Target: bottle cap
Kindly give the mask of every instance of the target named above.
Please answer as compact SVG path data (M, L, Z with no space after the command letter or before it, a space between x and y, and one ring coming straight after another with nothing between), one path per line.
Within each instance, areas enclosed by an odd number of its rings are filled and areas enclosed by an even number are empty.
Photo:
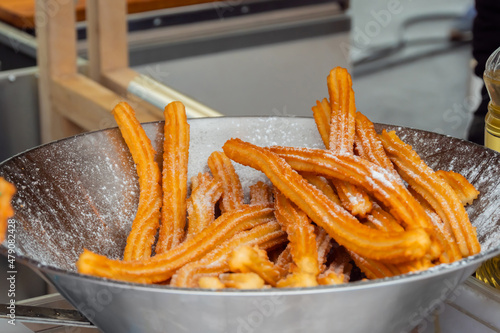
M500 107L500 47L494 52L493 52L486 62L484 75L486 86L490 96L491 102L494 106Z

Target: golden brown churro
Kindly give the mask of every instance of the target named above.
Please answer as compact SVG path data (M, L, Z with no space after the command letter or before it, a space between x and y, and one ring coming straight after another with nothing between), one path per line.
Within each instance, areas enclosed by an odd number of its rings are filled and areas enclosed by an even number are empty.
M315 226L316 240L318 255L318 261L319 269L320 273L325 271L326 267L326 263L331 249L333 245L332 239L324 229L318 226Z
M184 106L181 102L172 102L166 106L164 113L165 117L164 134L163 170L162 177L163 201L161 218L161 222L156 250L157 254L163 253L179 245L185 236L184 231L186 220L187 175L188 167L189 146L190 134Z
M385 153L382 143L378 135L375 130L374 125L366 116L359 112L356 112L355 119L356 126L355 149L359 156L384 168L393 172L396 176L397 174L392 163Z
M418 229L422 228L430 232L433 227L423 209L416 199L412 196L400 181L394 174L375 164L353 155L335 155L325 150L287 147L273 147L269 149L282 157L296 170L302 172L310 172L313 170L319 174L332 178L336 178L356 185L363 188L387 208L389 213L395 217L406 229Z
M289 164L282 158L268 150L245 142L239 139L231 139L226 142L223 149L227 156L237 162L254 168L263 172L278 189L301 209L318 225L322 227L340 244L366 257L387 261L398 262L411 260L420 258L427 254L431 245L429 237L423 229L417 228L403 232L391 233L381 232L365 226L350 214L327 198L323 193L310 184L291 168ZM386 188L386 179L373 180ZM427 219L426 213L422 211L423 218ZM301 171L311 172L316 170L310 169ZM414 213L407 212L413 217ZM317 169L322 173L322 168ZM356 156L350 156L353 160ZM366 179L364 174L361 178Z
M190 198L187 201L187 209L189 221L186 239L188 239L194 236L209 225L215 218L215 205L221 196L222 194L222 187L220 183L211 177L209 173L200 174L192 178L192 189Z
M320 190L331 200L337 204L341 206L341 202L337 194L330 184L330 182L325 178L321 176L316 175L316 174L304 172L305 173L300 173L303 178Z
M207 289L225 289L225 286L217 276L204 276L199 279L198 283L200 288Z
M0 244L4 241L6 237L8 223L8 219L14 215L13 209L11 205L11 201L16 191L15 187L11 183L7 182L4 178L0 177Z
M275 200L275 215L278 221L286 232L288 236L291 254L294 264L291 269L293 273L309 274L313 278L308 280L315 280L319 272L318 254L316 242L316 235L314 231L314 227L306 214L292 203L279 191L275 190L274 194ZM307 286L312 285L308 281ZM294 283L300 283L299 280Z
M229 265L232 271L246 273L253 272L260 276L264 281L272 286L276 286L277 282L283 277L283 272L268 259L266 252L258 248L247 245L243 245L233 250L229 258Z
M152 248L159 225L160 210L162 202L162 196L160 184L160 179L161 175L160 170L154 159L155 153L150 140L136 118L134 110L126 103L122 102L115 107L112 112L119 127L123 137L130 151L137 168L140 189L139 202L136 215L132 224L132 228L129 234L124 254L124 260L127 261L149 258L151 256Z
M251 272L247 273L235 273L223 274L219 275L220 281L224 284L226 288L245 289L259 289L264 287L265 281L257 274Z
M336 67L327 78L329 97L317 102L312 109L317 128L326 149L282 147L259 147L239 139L230 139L223 146L223 152L212 152L207 162L210 172L200 173L191 179L191 192L188 199L187 178L189 147L189 129L183 105L176 101L165 107L165 132L162 189L160 185L160 171L154 160L154 150L130 107L124 103L119 104L113 112L137 166L140 190L139 207L128 239L123 261L110 259L85 250L76 264L80 273L133 282L170 284L179 287L254 289L276 287L301 287L345 283L359 278L358 268L369 278L383 278L422 270L441 263L449 263L480 251L476 235L463 206L471 203L480 194L462 175L449 171L432 171L413 150L393 133L376 134L374 123L356 110L351 76L345 69ZM260 181L245 189L249 194L249 202L244 202L244 191L231 160L264 172L271 184ZM151 258L151 250L158 227L159 233L155 256ZM161 202L161 188L164 192L161 226L158 221ZM0 177L0 215L6 211L2 207L2 181Z
M328 91L330 96L331 112L330 123L329 150L339 154L352 154L355 134L355 114L356 110L354 98L354 92L352 89L352 81L350 76L345 68L337 67L332 70L327 78Z
M313 114L316 124L319 133L327 150L329 148L330 134L331 112L330 102L325 98L321 101L316 101L317 105L312 107Z
M260 181L255 184L249 187L250 191L250 203L251 205L260 204L272 204L273 202L272 191L271 187L263 182Z
M352 80L350 75L345 68L336 67L330 73L327 79L331 108L329 139L328 149L336 154L353 154L355 134L355 116L356 110L354 98L354 92L352 88ZM359 188L351 184L336 179L331 181L336 189L343 206L354 215L364 216L372 209L372 203L366 192Z

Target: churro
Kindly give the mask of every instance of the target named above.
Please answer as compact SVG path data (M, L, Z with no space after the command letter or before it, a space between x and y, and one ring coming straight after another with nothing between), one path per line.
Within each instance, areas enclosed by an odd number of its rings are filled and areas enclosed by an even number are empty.
M371 194L384 205L395 218L407 228L431 228L429 220L420 204L415 200L408 191L392 173L375 164L353 155L335 155L328 151L316 149L285 147L271 147L270 150L285 159L293 169L302 172L315 172L330 178L334 178L346 181L361 187Z
M191 195L187 201L188 223L188 227L186 239L192 238L211 223L215 220L215 205L221 196L222 194L222 186L217 180L213 179L209 173L199 173L197 176L193 177L191 182L192 186Z
M198 284L199 282L199 287L203 289L224 289L225 287L224 282L223 284L217 276L204 276L199 279Z
M250 186L249 188L250 192L250 203L251 205L260 204L272 204L273 202L272 191L271 187L267 184L263 182L260 181L255 184Z
M276 286L277 282L283 277L283 272L268 259L266 252L261 249L247 245L243 245L233 250L229 258L229 265L232 271L245 273L252 272L260 276L264 281L272 286Z
M11 201L16 191L14 185L6 181L4 178L0 177L0 244L5 240L7 231L8 219L14 215L13 209L11 205Z
M294 264L292 268L292 273L310 274L315 279L319 272L318 254L314 227L306 214L287 199L279 190L274 190L275 204L275 213L277 220L288 235L290 250ZM308 287L311 283L307 282Z
M385 152L384 148L376 131L375 130L374 125L366 116L359 112L356 112L355 119L356 128L355 145L355 150L359 156L384 168L384 169L392 171L396 176L397 174L392 163Z
M220 207L222 213L241 208L243 205L243 190L239 179L229 158L222 152L215 151L208 157L208 165L214 178L222 184L223 193Z
M318 131L327 150L329 148L330 134L331 110L330 103L325 97L321 102L317 101L315 106L312 107L313 114Z
M338 154L352 154L355 134L355 114L356 110L354 98L354 92L352 88L352 80L350 75L345 68L337 67L332 69L327 79L328 92L329 92L331 108L329 144L328 149Z
M331 249L333 245L332 239L324 229L318 226L315 226L316 241L316 245L318 254L318 261L319 269L320 273L325 271L326 267L326 263Z
M350 75L345 68L335 67L330 73L327 79L328 89L330 97L331 111L328 149L336 154L353 154L355 134L355 116L356 110L354 98L354 92L352 88L352 80ZM354 215L364 216L372 209L372 203L367 193L358 187L341 180L336 179L332 181L343 206Z
M226 288L245 289L259 289L264 287L265 282L259 275L252 272L246 273L229 273L219 275L219 278Z
M258 246L262 249L269 249L286 240L286 234L278 223L274 220L245 231L241 232L232 237L203 257L199 260L188 263L176 272L171 281L171 285L183 287L196 287L200 278L201 277L209 275L213 276L230 271L228 257L235 248L243 245L254 246Z
M437 170L436 174L444 180L454 190L458 197L461 202L464 206L469 205L479 196L480 192L462 175L458 173L451 171Z
M136 165L139 181L140 191L138 208L127 241L124 253L124 260L127 261L149 258L151 256L152 248L159 225L160 210L162 203L162 196L160 184L161 174L158 166L154 159L155 153L150 140L137 119L136 119L134 110L126 103L122 102L115 107L112 112L119 127L122 135L131 153L133 159Z

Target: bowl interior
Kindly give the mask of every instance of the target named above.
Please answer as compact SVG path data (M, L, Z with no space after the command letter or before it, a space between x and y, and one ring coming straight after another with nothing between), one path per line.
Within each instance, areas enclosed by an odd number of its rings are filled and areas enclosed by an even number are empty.
M18 191L13 201L17 223L16 249L18 258L45 267L51 267L74 272L76 260L84 248L115 258L121 257L138 202L139 189L134 163L118 129L114 128L80 135L38 147L7 160L0 165L0 175L15 184ZM453 170L464 175L481 193L478 199L466 209L475 228L482 246L482 253L467 260L477 262L500 252L500 154L472 143L434 133L412 129L376 124L377 130L384 128L395 130L404 141L412 145L424 160L434 169ZM189 177L207 170L206 161L211 152L219 150L227 139L235 137L263 146L274 145L283 145L318 148L323 146L312 118L253 117L227 118L190 119L191 135ZM161 166L163 123L147 123L144 127L154 146ZM264 174L238 164L236 168L245 188L258 180L266 180Z

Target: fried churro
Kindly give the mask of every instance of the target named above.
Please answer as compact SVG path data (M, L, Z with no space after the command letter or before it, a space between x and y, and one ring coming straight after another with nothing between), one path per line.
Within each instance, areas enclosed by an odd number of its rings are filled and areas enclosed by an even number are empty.
M173 249L150 258L129 262L114 260L87 250L82 253L77 263L77 268L80 273L92 275L119 280L143 283L158 283L168 280L179 268L192 261L198 260L223 242L239 232L243 231L268 222L274 218L272 207L255 205L223 214L197 235Z
M356 128L355 145L355 149L359 156L384 168L393 172L396 176L397 174L392 163L385 152L384 148L376 131L375 130L374 125L366 116L359 112L356 112L355 119Z
M179 102L172 102L165 107L164 113L165 117L164 134L163 168L162 177L163 203L161 217L161 222L156 249L157 254L163 253L179 245L185 236L187 184L187 179L190 135L184 105Z
M442 219L445 232L453 235L455 241L464 257L478 253L480 250L480 245L477 239L475 228L471 224L467 214L459 198L453 189L426 164L410 146L399 139L394 131L388 132L384 130L380 136L385 149L389 157L396 167L399 173L403 178L415 192L419 193L430 205Z
M204 276L199 279L198 284L199 282L199 287L205 289L225 289L225 286L217 276Z
M271 187L263 182L260 181L255 184L249 187L250 191L250 203L251 205L260 204L272 204L273 202L272 191Z
M352 88L352 80L350 75L345 68L335 67L330 73L327 79L328 89L330 97L331 111L330 121L329 142L328 149L336 154L353 154L355 134L355 118L356 110L354 98L354 92ZM364 217L372 208L372 203L367 193L360 188L344 181L336 179L331 181L336 189L343 206L354 215L358 215Z
M0 177L0 244L4 241L7 231L8 219L14 215L14 211L11 205L11 201L16 191L15 187L11 183L7 182L4 178Z
M444 180L454 190L461 202L464 206L469 205L479 196L480 192L462 175L458 173L451 171L437 170L436 174Z
M327 79L327 83L330 100L331 109L330 124L329 145L328 149L338 154L352 154L355 134L355 114L356 110L354 98L354 92L352 88L352 80L350 75L345 68L337 67L332 69Z
M314 227L306 214L287 199L279 190L275 190L274 194L275 200L275 214L278 221L286 232L289 240L290 250L294 264L291 270L293 274L299 273L302 277L293 282L296 287L302 281L307 284L303 286L311 286L311 281L316 279L319 272L318 254ZM311 275L310 279L302 275Z
M328 151L316 149L285 147L271 147L270 150L285 159L290 165L294 169L301 172L315 172L327 177L339 179L354 184L363 188L370 193L386 207L388 208L390 213L407 229L416 228L431 228L428 218L420 204L415 200L408 191L392 173L375 164L353 155L335 155Z
M160 210L162 203L162 196L160 183L161 175L160 170L154 159L155 153L150 140L137 119L136 119L134 110L126 103L122 102L115 107L112 112L119 127L123 137L130 151L137 168L140 189L139 202L136 215L132 224L132 228L127 239L124 255L124 260L127 261L149 258L151 256L152 248L159 225Z
M191 179L192 187L191 195L187 201L188 223L188 227L186 239L191 238L200 232L215 220L215 205L221 196L222 194L222 185L208 173L200 173Z
M228 262L228 258L232 251L242 245L255 246L265 250L269 249L286 240L286 234L278 223L274 220L255 227L249 230L241 232L232 237L203 257L199 260L186 264L176 272L171 281L171 285L182 287L196 287L200 278L201 277L209 275L213 276L230 271L230 267Z
M223 274L219 275L220 281L224 284L226 288L245 289L259 289L264 288L265 282L259 275L252 272L246 273L235 273Z
M317 280L319 284L324 285L340 284L350 282L350 274L352 269L352 265L350 264L351 258L345 249L341 246L337 246L334 251L333 257L332 261L326 270L319 275Z

